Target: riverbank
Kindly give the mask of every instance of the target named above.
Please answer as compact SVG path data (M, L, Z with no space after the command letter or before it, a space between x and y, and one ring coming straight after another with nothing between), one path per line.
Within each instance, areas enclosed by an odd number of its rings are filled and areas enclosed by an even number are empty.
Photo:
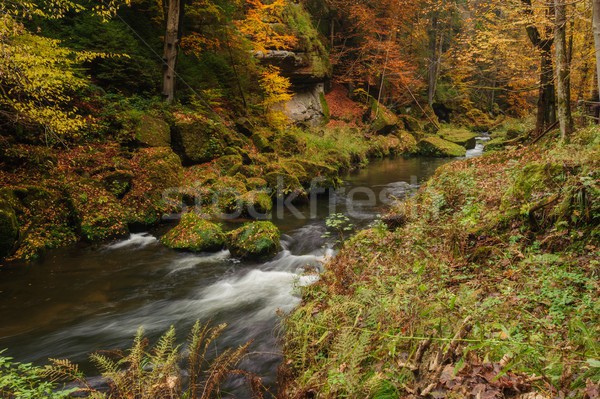
M384 221L346 241L339 255L328 264L320 282L305 289L302 304L285 321L285 360L280 371L282 397L522 397L550 398L559 396L592 397L598 392L599 377L597 336L599 332L598 281L600 195L598 176L600 158L597 128L579 131L570 145L560 146L555 138L548 138L535 145L515 147L479 158L445 164L413 199L397 205Z

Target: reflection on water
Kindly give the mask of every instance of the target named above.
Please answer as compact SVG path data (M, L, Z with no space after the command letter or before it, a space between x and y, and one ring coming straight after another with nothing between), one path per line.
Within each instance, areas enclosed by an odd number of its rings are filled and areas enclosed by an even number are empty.
M182 339L197 319L216 323L227 322L229 326L219 344L223 346L237 345L253 339L252 354L243 366L265 377L266 384L274 384L276 368L280 358L277 341L277 310L290 311L299 301L297 288L312 283L317 277L313 274L306 274L304 270L321 270L325 259L333 254L323 239L326 216L334 212L348 212L350 206L359 217L357 223L363 225L381 213L387 198L402 198L433 174L436 168L448 160L419 158L377 161L360 171L349 176L341 190L319 200L315 214L311 217L309 205L299 207L305 218L294 218L287 214L281 220L274 220L282 232L284 250L274 259L266 263L240 262L231 258L228 251L211 254L192 254L173 251L164 248L157 239L159 232L132 234L129 239L102 246L81 246L50 252L40 264L4 270L0 274L0 348L9 348L7 353L20 361L45 362L48 357L66 357L82 362L93 350L127 347L139 326L144 326L148 336L155 338L174 324ZM370 187L378 200L373 204L361 205L362 194L360 187ZM477 147L470 156L481 150Z

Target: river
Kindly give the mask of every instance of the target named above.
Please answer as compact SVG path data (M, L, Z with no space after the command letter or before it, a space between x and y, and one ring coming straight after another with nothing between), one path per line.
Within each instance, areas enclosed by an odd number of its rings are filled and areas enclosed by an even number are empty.
M303 273L308 268L321 268L326 257L333 255L331 240L322 237L326 231L325 218L332 213L347 213L356 226L365 226L385 210L385 198L400 198L409 194L434 173L435 169L449 160L425 158L398 158L372 162L367 168L348 175L341 190L320 197L313 209L308 205L297 208L303 217L288 212L272 221L281 229L283 251L269 262L259 263L232 259L227 251L211 254L195 254L173 251L163 247L157 239L169 226L164 226L148 232L134 233L126 240L104 245L80 245L50 252L37 264L0 270L0 348L8 348L5 354L23 362L46 363L48 358L67 358L84 364L90 352L101 349L128 348L139 326L143 326L148 337L154 339L174 324L182 341L196 320L228 323L228 327L218 342L219 347L239 345L252 339L251 353L241 366L258 374L267 386L274 390L277 367L281 360L278 338L279 311L288 312L300 302L299 286L309 284L318 277ZM237 397L245 397L242 381L233 381L225 388ZM480 155L484 146L480 142L477 148L468 152L467 157ZM368 203L370 189L377 201Z

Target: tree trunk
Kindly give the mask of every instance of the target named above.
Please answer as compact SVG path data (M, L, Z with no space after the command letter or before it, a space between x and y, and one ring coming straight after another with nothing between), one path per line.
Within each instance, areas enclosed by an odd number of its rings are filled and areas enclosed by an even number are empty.
M556 110L555 103L556 99L554 81L554 72L551 49L549 48L544 48L541 53L540 82L537 106L537 110L536 131L539 133L543 132L547 127L553 124L556 120Z
M593 0L593 31L595 47L596 63L596 70L598 91L600 94L600 0Z
M166 23L166 31L164 41L163 65L164 69L163 76L163 95L165 99L169 104L173 102L175 94L176 76L176 65L178 52L181 12L182 14L181 0L168 0L168 9Z
M551 50L553 43L553 37L548 37L550 32L546 29L546 37L542 37L539 29L534 25L528 25L526 30L532 44L541 51L540 81L539 92L537 107L536 133L541 134L547 127L552 125L556 120L555 93L555 88L553 82L554 75ZM533 17L533 10L531 0L521 0L524 6L524 13ZM547 13L551 12L549 7Z
M573 122L571 113L570 94L570 69L568 61L566 33L566 7L565 0L554 0L555 18L555 40L554 40L556 56L557 99L558 116L562 142L567 141L573 129Z
M433 16L431 20L431 24L429 32L429 56L428 79L428 102L429 106L432 106L434 101L440 69L441 57L443 42L443 38L439 28L440 24L437 17Z

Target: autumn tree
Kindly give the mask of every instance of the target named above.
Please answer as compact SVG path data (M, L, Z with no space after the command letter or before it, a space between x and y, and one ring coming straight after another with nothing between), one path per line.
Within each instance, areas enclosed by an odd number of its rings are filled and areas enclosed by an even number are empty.
M417 11L417 3L405 0L363 1L357 2L346 0L329 0L330 7L335 10L340 26L335 36L332 58L335 78L340 82L363 88L375 98L384 99L388 97L401 102L412 102L411 89L416 92L421 85L421 81L415 78L416 64L410 54L413 17ZM388 88L386 95L382 92Z
M62 141L66 138L76 138L79 133L88 123L86 116L81 114L75 104L76 94L88 86L90 82L78 72L83 62L99 57L106 57L106 54L72 50L63 46L60 41L40 36L28 30L23 22L33 17L48 19L61 19L69 12L78 12L84 10L84 6L72 1L58 0L53 2L36 2L32 1L14 2L5 2L0 5L0 84L0 118L5 124L41 133L41 138L47 143ZM114 14L119 3L112 1L92 7L92 11L104 18Z

